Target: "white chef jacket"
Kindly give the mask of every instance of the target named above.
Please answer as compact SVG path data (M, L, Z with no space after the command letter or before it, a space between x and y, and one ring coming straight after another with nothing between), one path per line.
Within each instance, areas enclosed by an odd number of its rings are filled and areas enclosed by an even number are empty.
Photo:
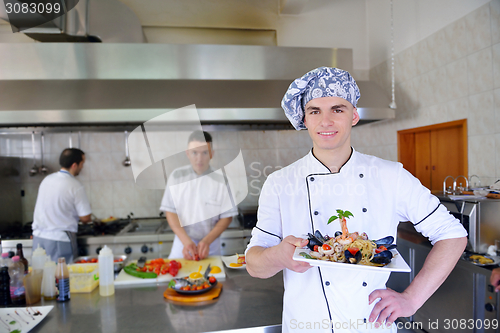
M160 208L161 211L167 211L177 214L181 223L189 237L197 244L209 233L220 219L237 215L237 208L232 203L231 196L220 169L214 172L210 167L203 175L198 175L193 169L191 164L174 170L168 179L166 187ZM182 257L183 244L177 236L175 236L171 252L168 258L178 258ZM220 242L220 236L210 244L209 255L221 255Z
M290 235L307 239L307 233L319 230L326 236L341 230L338 220L327 225L328 220L339 209L351 211L354 216L346 221L350 232L366 232L370 239L378 239L390 235L396 238L398 221L412 221L416 229L434 243L444 239L464 237L468 234L461 225L419 181L403 168L401 164L362 154L352 150L351 156L338 173L333 173L313 155L312 151L302 159L270 175L265 182L259 199L258 222L252 233L252 238L247 250L254 246L269 247L278 245L284 237ZM383 289L391 273L313 267L303 274L284 269L284 303L282 323L283 332L397 332L396 326L376 330L368 320L375 303L368 305L368 297L375 289Z
M65 231L69 231L75 233L78 231L78 225L79 217L91 214L91 208L84 187L75 177L65 170L61 170L45 177L40 185L34 212L34 220L32 226L34 236L57 241L70 241Z

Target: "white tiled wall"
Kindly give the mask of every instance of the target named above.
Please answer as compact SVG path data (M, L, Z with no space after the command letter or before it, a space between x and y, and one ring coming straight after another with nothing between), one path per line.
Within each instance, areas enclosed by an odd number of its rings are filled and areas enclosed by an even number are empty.
M352 142L356 150L392 160L397 161L397 131L406 129L467 118L468 124L468 143L469 175L475 174L480 176L482 183L488 185L500 178L500 1L492 1L409 48L397 54L395 58L396 80L396 119L362 126L353 129ZM370 79L375 81L389 93L391 89L390 70L390 58L386 61L370 70Z
M132 169L122 165L125 155L124 132L81 132L80 148L86 153L86 162L82 171L78 178L84 185L91 204L93 213L100 219L110 216L125 217L132 212L137 217L150 217L158 215L163 190L144 189L136 185L133 178ZM249 187L249 194L242 204L256 204L264 181L270 173L293 162L307 154L312 145L307 131L290 131L228 131L212 132L215 152L211 165L214 170L224 166L235 158L241 149L246 168ZM0 156L22 156L22 182L25 193L23 200L23 222L32 221L39 184L43 180L43 175L29 176L29 169L34 165L30 133L29 134L0 135ZM52 173L59 170L58 158L62 150L69 146L70 133L45 133L44 163ZM174 160L169 160L167 167L168 172L189 162L185 155L181 154ZM41 161L40 134L37 132L35 145L36 163L40 167ZM72 147L78 147L78 133L72 133Z

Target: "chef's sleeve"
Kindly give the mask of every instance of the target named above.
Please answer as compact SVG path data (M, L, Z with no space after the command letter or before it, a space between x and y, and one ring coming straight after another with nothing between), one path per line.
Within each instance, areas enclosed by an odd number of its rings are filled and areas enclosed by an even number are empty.
M91 214L92 212L90 204L83 185L82 186L77 188L77 189L74 193L74 203L76 211L79 217L80 216L86 216Z
M417 231L429 239L433 245L438 241L448 239L466 237L467 233L459 221L441 204L439 199L435 196L425 187L421 184L419 180L412 175L399 164L397 187L398 195L397 212L401 221L411 221Z
M171 194L170 187L171 186L172 186L174 182L173 183L174 174L172 173L168 178L166 186L161 202L160 207L160 211L170 212L173 213L177 214L177 211Z
M266 248L278 245L282 240L282 231L280 205L280 201L278 188L271 174L267 179L262 188L259 199L259 205L257 215L257 222L256 227L253 228L251 240L247 247L247 250L254 246L258 246Z

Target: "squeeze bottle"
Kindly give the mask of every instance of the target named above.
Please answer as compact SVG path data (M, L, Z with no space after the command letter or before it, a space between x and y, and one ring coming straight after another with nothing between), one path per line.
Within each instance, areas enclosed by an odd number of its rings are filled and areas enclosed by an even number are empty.
M70 278L68 269L66 265L65 258L61 256L58 260L58 264L56 269L56 273L55 275L58 287L59 293L56 299L59 302L65 302L70 300Z
M20 262L19 256L14 256L8 270L10 278L10 291L11 297L13 304L17 306L21 306L26 305L25 288L23 283L24 273L24 264Z
M38 244L38 246L33 252L32 256L32 260L31 262L33 270L43 270L44 268L45 262L47 259L46 251Z
M99 271L99 290L101 296L109 296L113 295L115 291L114 286L114 265L113 254L110 248L105 245L101 250L98 257Z
M57 290L55 284L55 280L56 266L55 262L49 259L45 262L44 266L42 282L42 288L41 293L45 300L54 300L57 295Z

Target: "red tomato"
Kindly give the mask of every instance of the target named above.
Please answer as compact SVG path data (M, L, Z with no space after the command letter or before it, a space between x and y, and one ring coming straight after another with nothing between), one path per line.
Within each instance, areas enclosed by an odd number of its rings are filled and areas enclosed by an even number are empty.
M355 247L350 247L352 248L348 248L348 251L354 256L359 250L359 249Z
M214 284L216 282L216 278L214 276L210 276L209 278L209 282L212 284Z
M323 244L322 246L323 250L331 250L331 246L327 244Z
M98 261L98 259L96 258L92 258L88 261L91 263L97 263Z
M168 272L168 270L164 269L163 269L160 271L162 275L166 275Z
M318 252L319 246L318 245L314 245L314 248L313 248L315 252Z

